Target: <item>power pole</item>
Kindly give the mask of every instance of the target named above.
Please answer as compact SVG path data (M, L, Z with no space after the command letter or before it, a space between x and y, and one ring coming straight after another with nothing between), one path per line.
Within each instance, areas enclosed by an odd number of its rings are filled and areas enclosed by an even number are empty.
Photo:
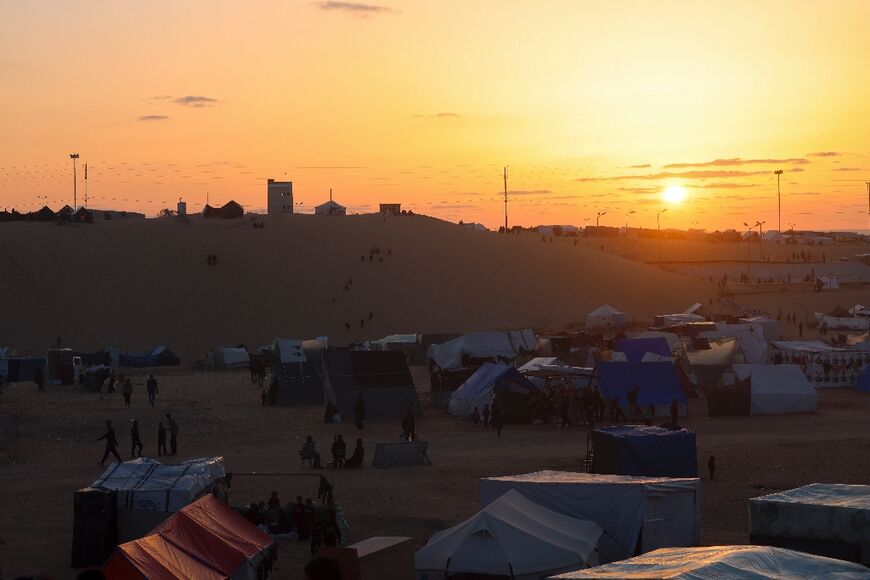
M661 250L661 239L662 241L660 222L660 216L667 211L667 207L657 213L656 217L657 221L658 237L658 261L660 264L662 259Z
M504 233L507 234L509 233L508 226L508 192L507 188L508 172L508 166L505 166L503 174L504 182Z
M74 197L73 210L75 211L77 203L77 190L76 167L76 160L80 157L78 153L73 153L69 155L73 162L73 175Z
M88 204L88 167L87 163L85 163L84 168L84 176L85 192L85 196L84 207L87 208Z
M780 177L783 173L783 170L779 169L774 172L777 177L777 183L778 205L778 232L782 233L781 232L781 204L780 181Z

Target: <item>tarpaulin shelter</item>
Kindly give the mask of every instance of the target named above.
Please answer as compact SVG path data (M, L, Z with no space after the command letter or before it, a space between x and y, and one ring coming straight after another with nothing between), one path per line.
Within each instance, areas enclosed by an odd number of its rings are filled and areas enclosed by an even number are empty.
M549 580L613 579L632 580L648 580L652 578L666 578L670 580L728 579L735 580L785 580L812 580L823 578L842 580L862 580L870 577L870 572L860 565L831 558L826 558L787 549L759 546L736 545L687 548L662 548L641 556L593 568L566 573Z
M605 304L586 315L586 330L595 333L599 333L619 332L625 329L628 325L628 318L626 314L609 305Z
M120 354L117 348L109 347L90 353L78 352L74 352L75 356L80 356L83 366L87 367L104 365L113 368L118 366Z
M207 355L207 365L211 368L221 369L242 368L247 368L249 365L249 354L246 348L238 347L218 347L211 350Z
M825 484L816 483L798 488L750 499L749 504L750 526L750 541L754 543L795 549L804 552L858 562L870 566L870 485Z
M366 410L366 417L370 419L397 419L404 416L410 402L418 414L420 411L420 404L415 385L403 353L395 352L328 350L324 353L325 384L326 398L338 408L340 416L345 420L353 418L353 409L359 395L362 395Z
M102 570L109 579L216 578L247 580L257 580L267 577L275 557L275 543L272 538L212 495L208 495L183 508L154 529L148 536L118 546Z
M659 327L665 327L672 326L684 323L703 322L707 320L706 318L700 315L687 313L681 313L677 314L672 314L656 315L654 319L654 326Z
M98 365L87 368L84 373L84 380L81 389L92 392L98 392L101 390L104 380L113 374L110 367L103 365Z
M745 324L757 324L762 327L765 339L768 342L781 339L782 335L780 321L774 318L767 316L755 316L751 317L743 317L739 318L739 322Z
M684 429L671 430L653 426L639 425L602 426L590 432L593 449L591 472L605 474L663 477L698 477L697 454L695 433Z
M45 369L47 362L46 358L6 358L0 360L0 377L4 377L5 382L29 382L35 379L37 370L41 368Z
M657 407L657 415L667 415L674 398L681 406L681 416L685 414L687 402L685 393L673 362L649 362L645 363L619 362L604 362L597 366L599 388L607 401L617 397L621 405L627 405L627 393L634 388L638 388L638 405L644 408L651 404Z
M662 547L698 545L700 537L700 480L695 478L657 478L551 471L547 470L528 474L480 479L481 506L485 507L510 490L514 490L543 507L574 518L595 522L603 528L604 532L599 541L598 550L603 562L610 562Z
M531 414L527 399L531 393L540 389L511 366L489 363L485 363L462 384L451 396L448 408L451 415L470 416L476 407L482 413L484 406L492 404L493 398L497 395L501 407L502 417L505 422L521 422L530 420Z
M486 361L493 362L512 362L520 354L524 352L532 352L537 345L537 338L531 329L513 331L497 332L480 332L465 335L441 344L434 344L430 346L427 354L431 361L438 367L442 369L455 369L467 366L475 360L479 364Z
M863 369L863 370L855 384L854 387L857 390L865 392L870 392L870 364Z
M716 323L716 330L700 332L699 337L719 340L734 337L738 339L744 358L743 362L750 364L762 364L768 361L768 345L764 335L764 327L757 323L730 324L722 323Z
M654 338L627 338L619 339L616 343L615 350L624 353L628 362L641 362L646 354L650 353L664 357L674 357L673 353L666 339L662 337L656 337Z
M750 365L736 364L723 374L722 387L735 386L744 390L748 382L751 401L750 406L750 414L776 414L806 412L816 411L817 391L796 364L767 365Z
M170 349L164 346L158 346L150 351L139 353L119 353L119 365L122 367L152 367L177 366L181 363L179 357L173 353Z
M276 394L276 403L280 405L309 405L322 404L324 400L324 376L322 354L327 344L327 339L323 336L321 339L299 340L276 338L273 343L272 373L278 384L278 390Z
M512 578L516 580L536 580L546 575L597 564L598 559L595 551L602 529L597 523L563 515L532 502L516 491L510 490L485 507L475 515L453 527L434 534L415 555L415 570L418 575L426 575L429 580L440 580L458 574L470 574Z

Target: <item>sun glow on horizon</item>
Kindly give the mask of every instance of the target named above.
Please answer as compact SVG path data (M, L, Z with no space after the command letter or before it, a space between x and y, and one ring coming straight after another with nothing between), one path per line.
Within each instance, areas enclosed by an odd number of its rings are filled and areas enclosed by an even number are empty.
M684 187L677 185L673 185L665 189L662 194L663 199L667 202L673 204L678 204L683 202L687 195Z

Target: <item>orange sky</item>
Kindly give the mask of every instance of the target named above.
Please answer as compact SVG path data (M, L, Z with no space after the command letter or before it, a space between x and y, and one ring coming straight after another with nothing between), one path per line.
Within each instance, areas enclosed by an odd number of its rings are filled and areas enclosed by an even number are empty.
M776 168L784 169L782 227L867 228L867 192L862 180L870 178L870 34L870 2L628 2L439 0L350 2L185 0L138 2L110 0L79 2L0 0L0 205L22 211L72 202L71 151L89 164L90 206L156 212L183 197L192 209L234 198L251 210L265 207L265 178L291 179L304 209L324 201L333 186L336 200L359 212L395 200L418 212L496 226L502 222L501 166L510 164L511 224L578 224L604 210L603 225L621 225L631 209L630 224L654 227L656 211L668 206L662 227L726 228L761 219L776 227ZM688 193L685 203L665 205L660 193L670 185L683 185Z

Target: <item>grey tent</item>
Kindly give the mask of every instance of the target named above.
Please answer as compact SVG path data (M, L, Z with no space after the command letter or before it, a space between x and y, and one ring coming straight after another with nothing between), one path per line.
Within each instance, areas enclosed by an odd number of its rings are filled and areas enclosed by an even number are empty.
M277 381L276 403L280 405L318 405L324 403L324 382L322 362L322 353L326 343L319 340L292 340L276 338L273 344L273 374Z
M337 407L342 418L353 418L353 408L359 395L362 394L366 409L366 417L370 419L397 419L403 417L409 403L413 403L416 413L420 413L420 405L416 389L403 352L395 352L328 350L324 356L324 364L326 375L326 398Z

